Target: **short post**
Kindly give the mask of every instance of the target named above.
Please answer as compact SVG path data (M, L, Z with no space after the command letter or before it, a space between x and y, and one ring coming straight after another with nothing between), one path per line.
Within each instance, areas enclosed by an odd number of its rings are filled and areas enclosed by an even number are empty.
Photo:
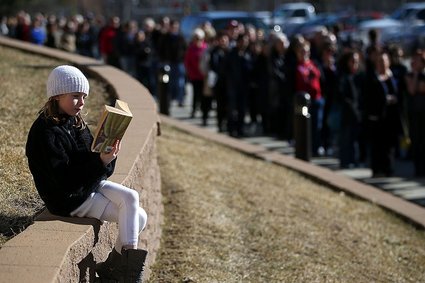
M311 128L311 122L310 107L311 99L309 94L305 92L298 92L295 94L294 105L294 128L295 150L295 157L302 160L310 161L312 153Z
M170 78L170 66L166 64L166 65L161 66L158 73L158 91L159 107L160 113L165 115L169 115L170 101L169 87L168 86Z

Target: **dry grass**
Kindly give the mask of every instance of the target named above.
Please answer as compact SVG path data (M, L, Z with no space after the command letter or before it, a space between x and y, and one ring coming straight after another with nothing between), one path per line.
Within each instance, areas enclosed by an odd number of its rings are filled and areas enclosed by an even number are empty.
M163 125L163 134L159 139L159 158L162 177L165 212L162 245L149 282L425 282L425 231L415 229L397 217L370 203L354 199L317 184L285 168L248 157L208 141L193 137Z
M39 198L34 186L31 174L28 169L25 153L25 143L30 126L35 119L39 110L46 101L45 90L45 83L52 68L64 62L54 60L25 53L0 46L0 139L3 143L0 149L0 246L8 239L30 224L34 215L43 208L43 204ZM87 122L96 123L92 118L98 119L99 108L106 102L106 92L104 86L96 81L90 79L91 93L86 105L87 110L92 120Z
M391 214L369 203L353 199L312 182L293 172L272 164L249 158L236 152L207 141L187 135L163 125L163 135L159 140L159 152L165 208L165 219L162 245L150 282L425 282L425 231L417 230ZM31 222L32 216L42 208L27 167L24 149L27 133L32 122L45 100L45 81L50 70L60 62L0 47L0 138L4 141L0 149L0 245ZM92 118L97 118L98 108L107 100L104 86L90 79L92 90L86 106Z

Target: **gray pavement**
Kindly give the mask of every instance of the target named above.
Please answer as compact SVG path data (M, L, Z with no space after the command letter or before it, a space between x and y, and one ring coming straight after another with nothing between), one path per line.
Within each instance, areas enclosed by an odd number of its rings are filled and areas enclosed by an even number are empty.
M372 178L372 172L367 166L348 169L340 169L338 159L331 156L313 157L310 162L316 165L328 168L338 174L341 174L389 192L404 199L425 207L425 178L414 178L414 168L412 162L408 160L395 160L395 168L394 176L388 177ZM186 123L201 127L209 131L218 132L215 112L213 109L210 113L207 126L202 126L201 112L198 110L194 118L190 118L192 101L191 89L189 84L186 90L187 95L183 106L179 107L175 101L171 102L170 117ZM295 150L293 146L286 141L270 136L261 135L253 128L248 128L248 136L240 139L250 144L259 145L270 151L277 152L289 156L294 156ZM221 133L225 135L228 133Z

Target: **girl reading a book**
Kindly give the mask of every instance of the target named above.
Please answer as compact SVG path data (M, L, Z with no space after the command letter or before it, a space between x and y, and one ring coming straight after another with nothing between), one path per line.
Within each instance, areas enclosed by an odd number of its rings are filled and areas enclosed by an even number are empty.
M105 221L117 222L119 233L115 248L111 251L106 261L97 265L96 270L101 280L115 280L121 282L140 282L147 252L137 248L139 234L146 226L147 214L139 205L139 196L137 192L120 184L106 180L113 173L116 158L120 149L120 140L116 141L111 151L99 153L92 152L90 148L93 138L81 114L85 101L89 94L89 82L82 72L75 67L66 65L55 67L51 72L47 81L47 96L48 100L39 113L29 132L26 147L26 154L28 162L38 193L51 213L59 216L90 217Z

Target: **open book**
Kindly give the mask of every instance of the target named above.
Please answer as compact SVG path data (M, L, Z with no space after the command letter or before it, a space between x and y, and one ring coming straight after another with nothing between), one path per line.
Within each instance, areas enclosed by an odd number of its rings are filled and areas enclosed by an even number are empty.
M104 110L101 116L96 129L93 142L91 148L92 151L97 152L110 152L115 141L122 138L132 118L132 114L126 102L117 99L114 107L106 105L104 106Z

